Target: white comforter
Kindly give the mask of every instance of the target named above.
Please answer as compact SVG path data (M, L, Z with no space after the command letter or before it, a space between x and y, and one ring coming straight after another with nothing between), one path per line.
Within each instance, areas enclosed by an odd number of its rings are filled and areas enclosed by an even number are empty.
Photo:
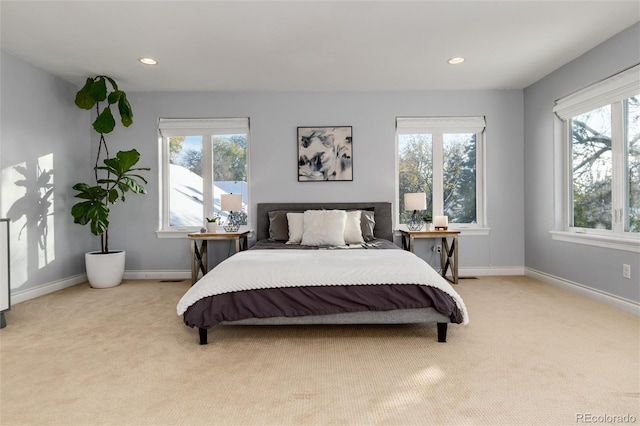
M203 277L184 294L177 306L177 314L182 315L192 304L205 297L226 293L247 290L284 287L346 285L409 284L420 284L438 288L450 295L455 301L462 313L464 325L469 321L466 307L461 297L444 278L439 275L430 265L412 253L402 250L273 250L248 250L236 254L222 262Z

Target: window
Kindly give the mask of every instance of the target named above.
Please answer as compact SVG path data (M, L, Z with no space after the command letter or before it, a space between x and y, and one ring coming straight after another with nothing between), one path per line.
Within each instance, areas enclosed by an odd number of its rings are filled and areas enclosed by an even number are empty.
M565 122L564 139L566 156L565 173L567 185L564 203L565 216L564 220L566 231L585 234L625 238L629 237L636 238L640 232L640 65L558 100L553 111Z
M427 209L425 215L432 218L437 215L448 215L450 228L479 228L484 226L483 177L484 158L483 133L485 126L485 117L398 117L396 121L397 154L398 164L398 223L403 224L408 222L412 212L404 210L404 193L423 192L427 194Z
M234 118L230 119L159 119L159 131L161 138L162 201L160 231L195 231L202 227L206 219L218 214L224 222L229 212L220 211L220 196L227 193L242 194L244 212L247 213L248 197L248 148L249 122L248 118Z

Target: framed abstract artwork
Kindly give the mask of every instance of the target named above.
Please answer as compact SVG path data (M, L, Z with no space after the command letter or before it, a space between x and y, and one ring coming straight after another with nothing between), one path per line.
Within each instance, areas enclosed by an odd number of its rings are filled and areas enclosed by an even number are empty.
M353 181L352 148L352 126L341 126L339 127L297 127L298 156L298 182L319 181Z

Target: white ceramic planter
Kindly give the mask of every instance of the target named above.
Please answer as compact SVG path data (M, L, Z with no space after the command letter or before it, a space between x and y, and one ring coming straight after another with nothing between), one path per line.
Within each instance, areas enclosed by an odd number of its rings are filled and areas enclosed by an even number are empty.
M94 252L89 252L85 254L85 261L88 280L92 288L108 288L118 286L122 281L124 273L125 263L125 251L110 252L105 254L98 251Z
M207 222L206 225L207 232L211 233L215 233L217 229L217 222Z

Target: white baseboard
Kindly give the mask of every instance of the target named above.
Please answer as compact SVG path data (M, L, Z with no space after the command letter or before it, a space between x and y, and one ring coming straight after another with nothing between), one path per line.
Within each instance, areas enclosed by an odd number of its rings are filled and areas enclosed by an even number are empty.
M73 286L86 282L87 278L86 274L80 274L65 279L43 284L37 287L28 289L21 291L12 292L10 301L12 305L28 300L32 299L64 289Z
M527 276L538 280L570 291L609 305L633 314L640 317L640 303L580 284L529 268L527 268L525 274Z
M13 305L70 287L87 282L87 278L86 274L79 274L65 279L43 284L37 287L21 291L12 292L10 302ZM176 271L125 271L124 279L180 279L191 279L191 272L187 270L178 270Z
M150 270L146 271L142 270L143 271L125 271L124 279L156 279L160 280L165 279L191 279L191 270L163 270L165 271Z
M489 267L481 267L459 268L459 277L484 276L502 276L521 275L525 275L525 267L510 267L506 266L502 267L495 267L491 266Z

